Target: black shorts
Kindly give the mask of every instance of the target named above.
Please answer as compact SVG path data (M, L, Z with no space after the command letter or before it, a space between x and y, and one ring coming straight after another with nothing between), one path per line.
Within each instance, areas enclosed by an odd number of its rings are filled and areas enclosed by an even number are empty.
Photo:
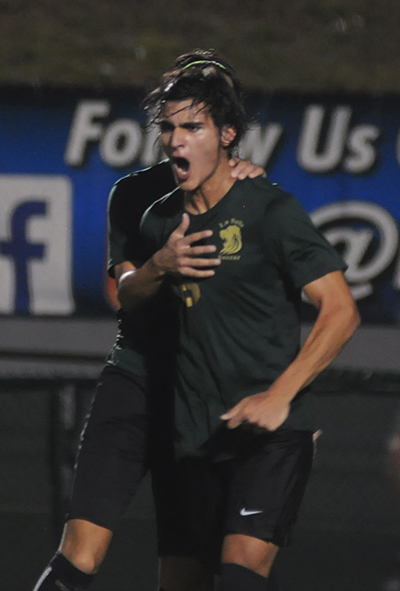
M197 555L215 564L219 562L221 546L224 536L230 533L239 533L274 543L278 546L288 545L311 469L313 453L312 432L281 429L276 432L250 436L246 433L242 451L235 459L218 462L197 458L186 458L176 463L171 489L176 495L168 499L168 494L156 495L156 503L159 533L159 555Z
M67 519L77 518L86 520L114 531L120 516L126 509L131 499L136 492L149 466L148 429L149 431L148 410L149 399L145 380L119 368L109 365L102 371L87 422L82 434Z

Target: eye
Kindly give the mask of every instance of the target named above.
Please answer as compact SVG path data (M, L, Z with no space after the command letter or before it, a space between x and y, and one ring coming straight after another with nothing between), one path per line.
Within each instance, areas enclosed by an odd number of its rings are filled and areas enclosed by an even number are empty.
M195 131L201 128L201 124L199 123L189 122L191 123L187 123L184 125L185 129L189 130L190 131Z

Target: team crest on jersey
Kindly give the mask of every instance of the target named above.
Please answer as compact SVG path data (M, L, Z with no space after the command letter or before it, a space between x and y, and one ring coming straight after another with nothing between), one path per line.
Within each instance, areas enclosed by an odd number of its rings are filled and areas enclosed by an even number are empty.
M182 283L179 287L181 299L183 300L187 307L191 307L197 303L201 296L200 287L198 283L193 282L191 283Z
M228 221L220 224L221 228L219 234L223 244L223 246L219 253L220 259L231 260L239 260L241 256L236 254L242 249L242 238L241 229L244 223L240 220L232 219Z

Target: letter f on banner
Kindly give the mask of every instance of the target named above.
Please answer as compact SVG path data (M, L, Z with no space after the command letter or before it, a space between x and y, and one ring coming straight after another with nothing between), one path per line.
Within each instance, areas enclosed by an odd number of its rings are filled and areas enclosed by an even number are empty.
M72 189L69 178L63 176L25 175L0 175L0 277L0 314L63 315L72 313L75 307L72 295Z
M29 259L43 259L45 244L31 243L27 241L26 228L27 222L31 217L39 215L45 215L46 211L46 203L37 201L28 201L16 207L12 216L11 223L11 240L8 242L0 241L0 253L13 258L15 269L15 311L22 313L29 313L30 308L28 278L28 263Z

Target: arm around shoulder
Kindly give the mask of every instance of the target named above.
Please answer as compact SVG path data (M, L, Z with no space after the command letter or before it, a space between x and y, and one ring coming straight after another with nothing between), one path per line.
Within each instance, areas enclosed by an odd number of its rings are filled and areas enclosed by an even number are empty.
M165 245L154 253L142 266L136 266L130 262L125 262L115 266L115 275L117 282L117 294L122 308L128 313L132 313L139 307L158 292L162 282L167 276L202 278L211 277L216 272L209 267L217 267L220 263L220 258L208 258L207 255L215 252L216 248L214 245L195 245L200 241L211 236L213 231L207 230L186 235L189 224L189 216L185 213L180 224L171 234Z
M157 266L154 261L152 256L147 262L142 265L136 265L129 261L126 261L115 266L114 270L117 287L117 296L123 310L128 313L132 313L137 310L140 306L156 294L165 275Z

